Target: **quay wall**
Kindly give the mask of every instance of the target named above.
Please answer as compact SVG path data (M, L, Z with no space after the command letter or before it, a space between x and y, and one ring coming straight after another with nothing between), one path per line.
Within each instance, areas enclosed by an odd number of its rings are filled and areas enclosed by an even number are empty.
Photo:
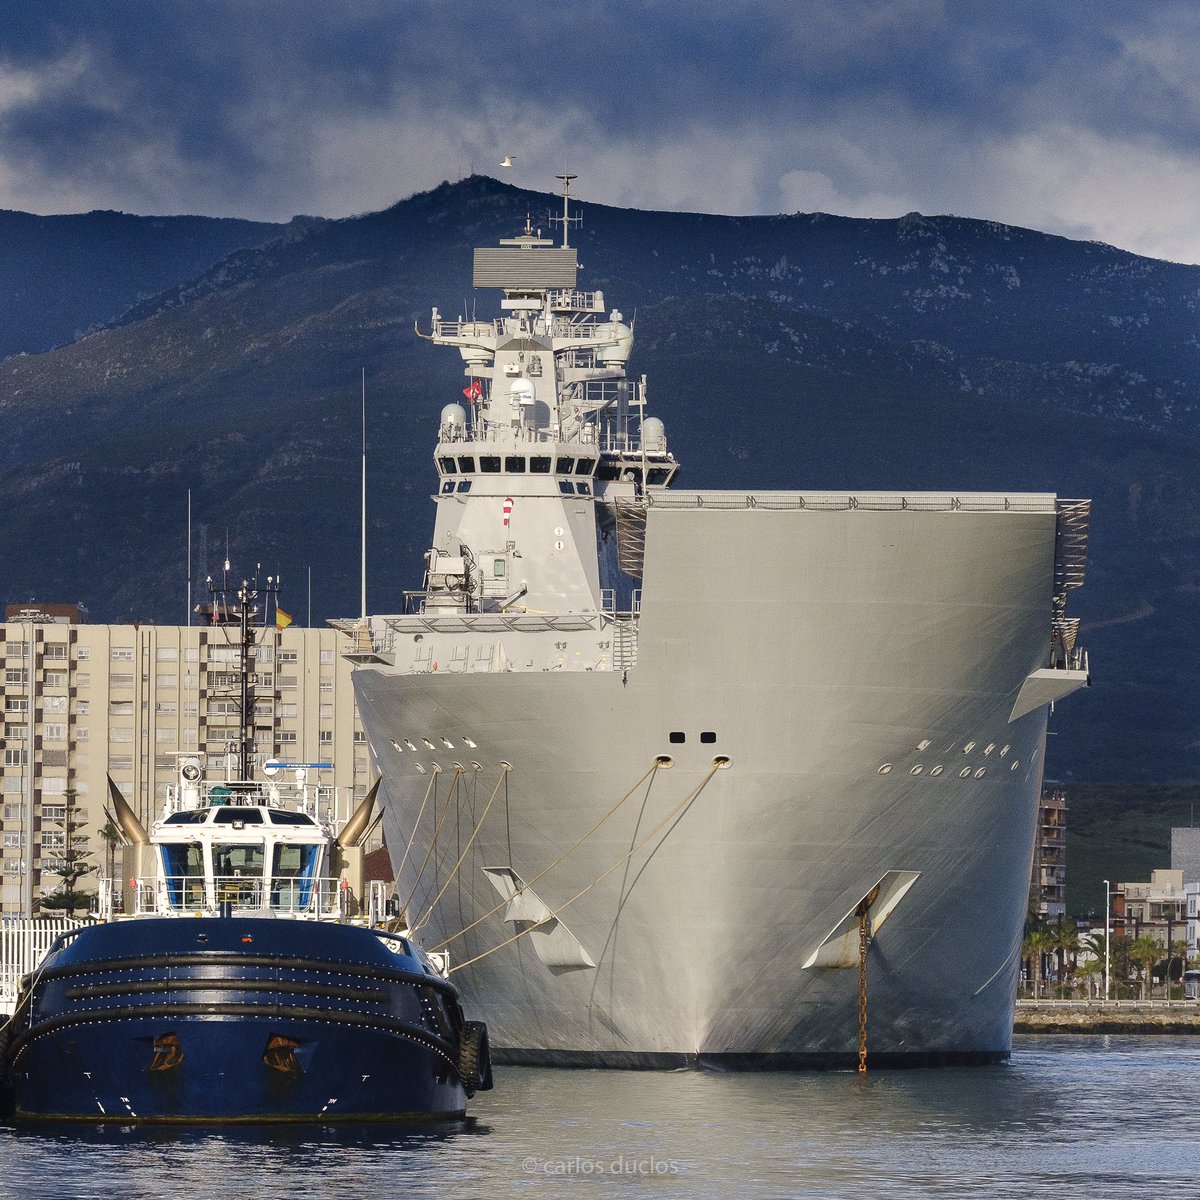
M1025 1034L1097 1033L1102 1034L1200 1033L1200 1002L1191 1000L1161 1001L1017 1001L1013 1031Z

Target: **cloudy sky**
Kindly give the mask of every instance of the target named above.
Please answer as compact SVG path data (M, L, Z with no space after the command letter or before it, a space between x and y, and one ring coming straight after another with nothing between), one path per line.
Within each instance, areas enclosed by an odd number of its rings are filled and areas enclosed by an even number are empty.
M0 0L0 207L55 214L109 207L142 214L191 212L282 220L299 212L336 216L372 210L475 169L548 191L563 168L577 173L581 198L627 206L737 213L823 211L860 216L893 216L914 210L988 218L1110 243L1154 257L1200 263L1200 5L1192 0L685 0L496 0ZM505 152L517 156L513 171L499 170Z

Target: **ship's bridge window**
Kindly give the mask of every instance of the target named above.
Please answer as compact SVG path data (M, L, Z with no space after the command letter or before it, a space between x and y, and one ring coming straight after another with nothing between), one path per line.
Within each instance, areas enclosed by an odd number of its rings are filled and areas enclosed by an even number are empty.
M590 485L585 481L581 481L576 484L576 490L578 494L585 495L590 494Z
M312 826L314 823L310 817L303 813L286 810L272 809L269 814L271 823L281 825L295 825Z
M303 911L308 908L312 897L321 848L318 844L277 844L273 850L271 877L270 908L288 911Z
M580 458L577 463L575 473L582 475L591 475L595 466L595 459L591 458Z
M616 480L619 476L619 463L614 460L602 460L596 473L597 478L608 481Z
M248 824L263 824L263 816L261 810L256 809L233 807L222 807L217 809L213 817L214 823L227 824L238 822Z
M443 482L441 489L441 494L448 494L454 492L455 488L455 482L452 480L448 480Z
M648 485L652 486L665 485L671 477L671 471L667 468L652 468L648 470L647 479Z
M570 495L574 494L574 488L572 482L563 480L559 480L559 486L560 492L566 495Z
M466 493L470 491L472 486L472 481L468 480L463 480L458 483L457 488L458 493Z
M572 474L574 467L574 460L569 457L559 457L556 461L556 465L555 469L557 474Z
M501 468L500 458L497 456L481 456L479 461L480 463L480 470L484 473L499 473Z
M448 456L444 456L438 458L438 465L441 472L449 474L455 473L456 469L455 458Z
M493 560L493 578L503 578L506 574L506 559L502 558L498 558ZM429 749L434 749L431 745Z
M166 843L160 847L162 856L168 901L173 908L199 908L205 906L203 846L198 842L186 843Z
M531 473L537 473L546 474L550 473L551 459L548 457L536 456L529 459L529 468Z
M457 459L460 472L465 473L473 473L475 470L475 460L473 456L461 456Z
M508 473L524 473L526 469L526 464L523 456L506 456L504 461L505 471Z
M208 815L208 810L201 810L199 811L193 811L177 813L167 817L164 823L171 825L194 824L204 823L207 819Z
M263 842L214 843L212 847L213 872L217 889L217 902L230 902L236 905L262 907L262 880L265 863L265 846Z

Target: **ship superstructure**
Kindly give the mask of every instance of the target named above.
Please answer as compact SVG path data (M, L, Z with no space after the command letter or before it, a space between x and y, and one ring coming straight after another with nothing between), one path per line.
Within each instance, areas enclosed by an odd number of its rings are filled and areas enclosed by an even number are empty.
M467 402L444 405L435 455L437 519L422 589L406 594L403 612L342 624L354 636L355 686L362 720L383 776L380 795L401 905L432 946L450 951L463 992L486 1013L496 1051L513 1060L651 1065L704 1060L784 1065L850 1062L862 1046L861 991L870 980L869 1040L874 1061L996 1060L1008 1052L1049 704L1087 682L1087 665L1065 598L1083 579L1088 503L1042 494L680 491L661 421L645 415L646 380L627 378L633 326L597 292L579 291L565 198L561 246L532 229L475 254L474 286L502 292L494 320L433 318L425 337L461 353Z

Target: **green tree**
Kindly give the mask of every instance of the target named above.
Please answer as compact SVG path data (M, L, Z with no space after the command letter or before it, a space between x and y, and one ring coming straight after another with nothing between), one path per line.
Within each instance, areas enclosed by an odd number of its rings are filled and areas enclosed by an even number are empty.
M69 918L73 917L76 909L89 907L95 894L78 889L80 880L96 868L88 861L87 836L79 832L86 826L78 818L78 809L75 801L76 791L68 788L64 796L64 818L52 823L62 826L62 847L57 865L50 873L60 877L61 883L51 894L41 898L40 905L43 910L65 910Z

